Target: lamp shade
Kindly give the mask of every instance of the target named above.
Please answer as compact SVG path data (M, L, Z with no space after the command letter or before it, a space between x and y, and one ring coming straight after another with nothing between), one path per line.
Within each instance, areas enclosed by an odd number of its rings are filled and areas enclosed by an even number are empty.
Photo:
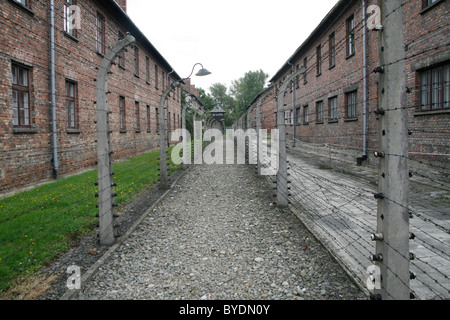
M197 76L206 76L211 74L211 72L204 68L200 69L196 75Z

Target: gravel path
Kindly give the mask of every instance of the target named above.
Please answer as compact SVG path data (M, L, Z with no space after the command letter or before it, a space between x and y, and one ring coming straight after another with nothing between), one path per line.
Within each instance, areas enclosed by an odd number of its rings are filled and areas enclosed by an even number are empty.
M272 193L265 180L255 176L253 168L245 165L197 165L192 167L167 196L105 263L79 293L77 299L145 299L170 300L187 299L191 300L204 299L226 300L233 299L366 299L366 297L339 266L290 211L272 205Z

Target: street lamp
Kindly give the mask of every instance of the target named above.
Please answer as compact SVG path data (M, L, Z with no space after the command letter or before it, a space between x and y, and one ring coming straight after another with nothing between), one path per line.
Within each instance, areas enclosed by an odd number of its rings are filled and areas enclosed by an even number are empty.
M160 144L159 142L160 150L160 189L166 190L169 188L168 183L167 156L166 136L165 119L164 105L167 98L171 91L175 89L178 85L191 77L193 73L196 66L198 65L202 68L197 72L196 76L205 76L211 74L211 72L204 68L202 64L197 63L193 66L191 74L187 77L176 81L170 84L164 91L160 99L159 106L159 126ZM169 76L173 71L167 75L167 81ZM169 139L167 136L167 142ZM168 111L168 105L167 108Z

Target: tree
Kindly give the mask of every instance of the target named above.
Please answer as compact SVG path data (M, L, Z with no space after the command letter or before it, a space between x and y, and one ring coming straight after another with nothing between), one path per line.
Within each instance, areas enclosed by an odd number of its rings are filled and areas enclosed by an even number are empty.
M260 69L259 71L250 71L246 73L243 77L237 80L233 81L231 89L231 93L234 97L236 102L235 115L236 120L245 112L247 108L259 93L264 90L265 85L269 75Z
M241 78L232 82L231 88L229 90L224 84L218 83L213 84L209 89L211 93L206 93L206 91L201 88L197 88L200 94L199 99L206 109L210 111L215 107L215 102L216 100L225 111L225 125L230 126L245 113L246 109L260 92L264 90L265 85L269 75L261 70L258 71L249 71Z

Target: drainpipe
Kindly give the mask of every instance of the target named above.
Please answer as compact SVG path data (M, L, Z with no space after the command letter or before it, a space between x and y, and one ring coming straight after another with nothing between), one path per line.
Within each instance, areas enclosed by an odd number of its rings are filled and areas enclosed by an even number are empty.
M363 160L367 160L367 61L366 54L367 52L366 35L367 30L366 25L366 1L362 0L363 22L363 96L364 94L363 101Z
M54 178L57 179L58 175L59 166L57 144L57 124L56 103L56 99L55 76L55 36L54 13L54 0L50 0L50 60L51 73L50 71L51 93L51 98L52 120L52 129L53 151L53 170Z
M169 100L167 97L166 101L167 105L166 109L167 127L167 147L170 147L170 138L171 134L169 129L172 129L173 132L174 128L171 128L170 124L169 107ZM170 75L175 72L172 68L172 71L166 74L166 86L170 86L171 85L169 81L170 79ZM176 92L172 93L175 94L175 93ZM164 88L163 90L165 90Z

